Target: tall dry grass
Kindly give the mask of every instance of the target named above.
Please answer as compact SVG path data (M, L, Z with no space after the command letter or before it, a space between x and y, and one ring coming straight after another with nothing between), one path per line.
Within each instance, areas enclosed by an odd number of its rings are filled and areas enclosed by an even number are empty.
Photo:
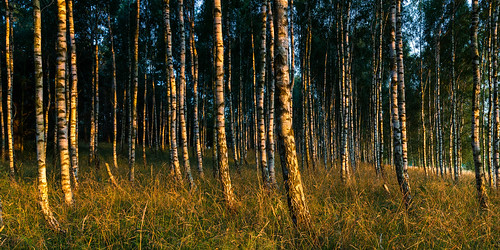
M209 151L205 159L206 180L200 180L196 175L197 186L196 190L189 190L187 183L177 186L170 176L166 154L148 152L148 167L138 164L137 182L133 185L127 181L127 163L125 158L119 159L120 169L111 169L123 190L116 189L109 181L103 162L112 162L109 144L101 144L101 169L96 169L88 167L86 154L81 156L81 185L75 192L75 207L65 207L60 189L58 170L49 165L50 201L57 218L69 233L63 235L51 231L46 224L36 202L37 196L35 154L25 153L18 162L20 169L17 183L10 182L7 167L3 164L0 179L0 193L3 203L5 227L0 233L0 248L7 248L172 248L223 249L246 248L272 249L277 248L385 248L473 248L477 249L500 248L500 233L499 196L497 191L490 191L490 212L481 212L478 208L472 176L464 175L458 184L454 184L449 178L427 177L419 169L410 169L410 175L414 202L408 214L405 210L393 170L387 167L387 184L390 194L383 187L383 181L375 179L372 165L361 164L352 183L348 185L341 184L338 168L319 166L314 169L302 169L308 203L313 219L313 228L311 232L299 232L294 229L288 211L280 171L278 175L279 189L271 192L260 189L254 165L244 166L240 174L233 167L231 173L238 201L238 212L230 213L223 207L219 183L212 175L213 166Z

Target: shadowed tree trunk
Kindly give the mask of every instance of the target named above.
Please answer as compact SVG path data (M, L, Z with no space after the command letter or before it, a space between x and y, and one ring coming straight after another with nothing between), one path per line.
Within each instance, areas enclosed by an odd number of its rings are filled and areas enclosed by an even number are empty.
M269 94L269 108L268 125L267 142L269 174L269 179L271 187L276 187L277 185L275 173L275 143L274 132L275 128L274 121L275 98L275 94L274 55L274 23L272 9L271 1L268 0L267 4L268 12L268 22L270 38L269 45L269 59L270 57L269 66L269 84L268 88Z
M403 151L400 122L398 105L400 101L398 103L398 88L400 91L398 76L404 77L404 75L398 74L398 62L396 50L396 30L398 25L397 23L399 19L396 18L398 10L397 6L400 4L400 0L393 0L391 8L391 38L390 49L392 61L391 76L391 80L392 84L391 89L391 97L392 101L391 105L392 113L392 120L394 144L394 161L398 182L401 189L406 207L409 208L412 201L411 191L409 183L409 179L404 169Z
M204 176L203 167L203 162L201 148L201 143L200 136L198 107L199 103L198 90L198 55L196 47L196 43L194 33L195 32L194 21L195 16L194 11L194 0L192 0L191 4L190 15L190 29L191 57L192 63L191 72L193 80L193 95L194 99L193 106L194 137L195 148L196 150L197 168L201 178L205 177Z
M179 81L180 79L179 88L179 109L181 144L181 149L183 160L184 170L186 171L186 175L190 185L190 187L194 187L194 181L192 176L191 171L189 160L189 153L187 143L187 133L186 116L185 112L186 106L185 102L186 100L186 92L185 59L185 50L186 50L184 21L183 0L178 0L180 31L181 42L180 45L180 64Z
M481 173L482 164L480 155L481 153L479 138L479 105L480 83L480 60L478 48L478 35L479 11L478 0L472 0L471 35L472 52L471 59L473 66L473 93L472 122L472 147L475 170L476 186L479 203L480 207L484 209L488 209L488 199L483 182L483 173Z

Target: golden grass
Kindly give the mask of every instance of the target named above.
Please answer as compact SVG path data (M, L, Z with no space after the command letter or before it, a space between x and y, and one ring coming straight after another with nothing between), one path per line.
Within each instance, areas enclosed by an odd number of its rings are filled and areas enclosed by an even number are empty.
M238 200L238 211L230 214L221 203L222 199L219 183L213 178L211 157L205 158L206 180L200 180L196 175L197 189L189 191L187 182L183 185L176 185L168 174L167 154L149 152L148 164L153 164L153 177L150 165L142 167L142 160L138 160L137 171L137 183L131 185L127 180L127 165L125 157L119 159L120 169L111 168L123 190L116 189L109 180L103 162L112 162L109 145L102 144L101 169L91 169L87 164L87 155L81 155L81 181L79 189L75 193L75 207L64 206L57 171L49 163L50 201L57 218L68 232L64 235L53 232L47 226L37 204L36 167L33 155L28 154L18 163L21 167L17 183L10 182L4 165L0 180L0 193L3 203L5 227L0 233L0 248L138 248L187 248L208 249L261 248L265 249L284 248L385 248L473 248L477 249L500 248L500 233L499 196L496 191L490 191L490 211L482 212L478 209L473 176L465 175L456 186L449 178L425 177L419 169L409 169L414 201L409 213L405 212L394 172L387 166L389 194L383 189L383 183L375 178L373 167L367 164L360 165L356 176L351 184L345 185L340 182L338 168L302 169L307 198L313 221L313 232L299 232L294 229L288 211L280 171L278 175L279 189L272 192L260 190L254 165L243 167L241 174L231 168L232 178Z

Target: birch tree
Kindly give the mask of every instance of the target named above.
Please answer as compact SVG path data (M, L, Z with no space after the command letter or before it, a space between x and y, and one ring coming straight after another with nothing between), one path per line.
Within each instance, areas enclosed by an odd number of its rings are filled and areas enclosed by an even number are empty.
M288 64L288 48L289 44L288 27L288 21L286 15L286 11L288 7L288 0L274 0L275 26L275 40L276 86L277 104L276 102L278 140L284 183L287 196L288 204L293 223L299 228L306 230L310 228L310 215L305 196L297 159L294 133L292 129L291 112L291 87L289 79L290 75Z
M65 94L66 84L65 78L66 70L66 54L67 50L66 31L66 0L57 0L58 18L57 54L56 88L57 111L58 131L58 136L59 152L61 168L61 184L64 195L64 200L67 205L73 205L73 194L71 189L70 172L70 162L68 144L68 122L66 119L66 98Z
M480 154L481 156L481 151L479 139L479 105L480 83L480 60L478 48L478 35L479 11L478 0L473 0L472 3L471 30L471 40L472 50L471 61L473 68L473 89L472 124L471 129L472 127L472 147L475 170L476 188L480 207L484 209L488 209L488 199L483 182L484 173L481 173L482 164Z
M37 154L38 176L39 204L45 219L48 223L50 227L56 231L62 231L59 223L54 216L49 204L48 193L48 189L46 173L45 130L44 110L43 101L43 78L42 55L42 46L41 17L40 4L39 0L33 0L34 20L34 51L35 73L35 89L36 95L35 99L36 113L36 136Z
M215 95L216 113L217 147L217 153L219 176L222 186L226 206L231 210L236 209L236 200L231 181L229 172L227 147L225 131L224 102L224 50L222 34L222 17L221 0L214 0L214 35L216 46L215 65L216 63L216 90Z

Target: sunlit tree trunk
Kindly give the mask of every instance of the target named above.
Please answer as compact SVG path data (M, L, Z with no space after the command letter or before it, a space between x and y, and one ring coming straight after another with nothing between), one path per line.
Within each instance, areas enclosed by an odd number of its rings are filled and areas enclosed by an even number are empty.
M70 161L68 145L68 122L66 119L66 97L64 92L66 83L65 80L65 73L67 45L66 40L66 0L57 0L58 14L58 25L57 48L57 64L56 87L57 113L58 127L58 139L61 170L61 183L65 202L68 206L73 204L73 196L71 188L70 173Z
M166 30L165 34L166 52L167 77L168 77L170 92L170 100L169 117L171 117L170 128L170 154L172 167L171 168L174 172L175 177L179 183L182 179L178 157L177 146L177 135L176 131L177 115L177 104L176 89L176 85L173 66L172 43L172 35L170 25L170 0L164 0L165 9L164 12L164 18Z
M112 144L113 150L113 163L115 168L119 167L118 166L117 159L117 111L118 113L117 106L117 96L116 73L116 64L114 48L114 39L112 31L111 23L110 18L110 14L108 14L108 26L110 34L111 47L112 61L112 67L113 73L112 71L113 80L112 78L113 110L113 146Z
M473 94L472 121L472 148L475 168L476 186L480 207L484 209L488 209L488 199L483 182L483 173L481 173L481 168L482 164L480 156L481 152L479 140L479 105L480 83L480 68L479 66L480 60L478 48L478 36L479 12L478 0L472 0L471 34L472 53L471 58L473 66Z
M52 212L49 204L48 193L48 188L46 174L46 163L45 140L45 128L43 99L43 79L42 56L42 42L41 21L40 0L33 0L34 18L34 51L35 73L35 89L36 95L35 99L36 113L36 136L37 154L38 176L39 202L43 214L50 227L56 231L62 231L58 221L57 221Z
M406 119L406 105L404 73L403 49L402 26L402 17L401 0L397 0L397 11L396 38L396 42L398 77L398 104L400 124L403 162L403 172L407 179L407 168L408 164L407 147Z
M5 53L7 73L7 101L6 99L7 117L6 123L7 129L7 138L8 150L9 164L10 176L13 178L15 175L14 148L13 127L13 106L12 102L13 82L13 55L11 45L11 40L12 30L11 23L10 18L11 20L10 8L8 0L5 0L6 11L5 16L6 29L5 33L6 37L5 44Z
M261 25L260 42L261 40L260 49L260 57L259 82L257 95L258 127L259 158L262 174L262 180L265 186L269 186L269 172L267 164L266 147L266 135L264 117L264 93L266 74L266 13L266 2L261 2Z
M78 145L78 87L77 66L76 47L74 26L73 13L73 0L68 0L67 3L68 20L69 28L69 37L68 35L71 51L70 58L71 80L70 103L70 145L71 161L73 181L76 188L78 185L78 173L79 167L78 162L79 158Z
M95 122L94 127L95 125L94 142L94 148L93 157L94 155L93 163L95 164L96 168L100 168L98 153L99 130L99 108L100 104L99 99L99 69L100 65L99 56L99 48L97 44L97 40L96 39L95 54L95 73L94 71L95 77L94 75L95 81L95 116L94 120Z
M132 99L131 111L130 120L131 118L130 125L131 127L130 132L131 136L129 136L130 140L129 141L129 181L134 182L135 178L135 151L137 131L137 108L138 70L138 49L140 21L140 0L136 0L136 25L134 34L133 61L134 69L133 67L132 85L130 90Z
M399 87L398 74L398 62L396 50L396 30L398 19L396 18L398 10L397 6L400 4L400 0L393 0L391 8L391 36L390 49L392 61L391 76L391 80L392 84L391 88L392 110L392 120L394 143L394 160L398 182L403 195L404 201L407 208L410 206L412 199L408 176L407 175L404 170L402 140L398 104L398 91Z
M186 87L185 64L185 51L186 49L185 36L183 0L178 0L179 8L180 35L181 39L180 50L180 64L179 81L180 79L179 88L179 106L180 124L181 145L183 160L184 169L190 185L192 188L194 185L194 181L192 176L191 171L189 160L189 153L187 144L187 140L186 111L185 112L186 106L185 102L186 100Z
M310 228L310 215L306 201L297 159L294 134L292 129L291 114L291 87L289 79L290 75L288 65L288 21L286 17L287 0L275 0L274 3L276 23L275 38L276 51L275 52L276 72L277 108L278 140L284 181L289 209L294 223L298 228L306 230Z
M217 149L219 173L219 177L222 185L224 197L227 207L231 210L236 209L236 201L231 182L228 163L228 156L225 132L224 101L224 50L222 34L222 20L221 0L214 0L214 34L216 45L216 96L216 110L217 114L216 118L217 140L218 147Z

